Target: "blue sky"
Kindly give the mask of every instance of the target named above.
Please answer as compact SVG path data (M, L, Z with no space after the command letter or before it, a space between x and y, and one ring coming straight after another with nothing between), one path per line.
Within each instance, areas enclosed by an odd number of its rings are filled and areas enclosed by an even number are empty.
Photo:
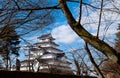
M67 51L72 48L72 49L83 48L83 43L84 43L82 39L79 37L77 35L69 26L67 23L67 22L62 12L63 11L58 11L53 14L57 15L56 21L49 25L48 28L52 25L53 27L46 31L45 29L39 32L37 31L33 33L35 35L29 35L25 37L24 38L30 42L33 43L37 42L37 36L38 38L41 34L50 33L51 33L54 38L56 38L55 42L60 45L58 48L66 52ZM102 39L106 29L106 25L109 29L106 34L105 38L109 40L110 41L114 42L115 36L116 31L117 33L117 26L119 22L120 24L120 16L118 14L114 13L114 14L110 12L104 12L103 18L102 21L102 25L100 29L100 38ZM89 15L87 16L83 16L82 18L82 22L81 20L83 27L84 25L84 28L90 32L92 33L90 34L96 35L97 27L98 23L92 23L94 22L98 22L99 12L98 10L95 11L89 10ZM76 20L77 18L78 20L78 15L79 11L78 4L76 3L69 3L71 10ZM113 5L107 4L103 7L108 8L114 7L112 6ZM110 21L107 19L111 19L113 23L109 26ZM86 8L84 6L82 10L86 12ZM117 1L115 2L119 4L120 2L120 1L115 0ZM87 2L90 0L85 0L85 2ZM109 43L106 39L106 43L107 41L110 45L112 43ZM20 58L23 57L23 54L22 54ZM118 20L116 21L115 22L114 24L114 19L115 20ZM106 20L108 21L106 24ZM111 45L111 47L112 46L114 45Z

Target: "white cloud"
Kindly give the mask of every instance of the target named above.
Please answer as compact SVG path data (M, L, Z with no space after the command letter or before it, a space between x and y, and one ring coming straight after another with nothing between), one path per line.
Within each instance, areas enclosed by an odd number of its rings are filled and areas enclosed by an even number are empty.
M112 36L115 36L115 33L118 31L116 30L118 25L120 22L120 17L119 13L115 13L119 11L118 9L112 9L115 8L116 5L119 9L119 7L120 1L118 0L114 0L113 2L107 3L106 4L103 9L107 9L114 10L114 13L113 11L103 10L102 19L101 20L101 24L99 36L102 38L104 35L104 33L106 33L106 37L109 38L110 38L110 35L113 40ZM94 35L98 34L97 33L97 31L99 16L99 10L97 10L93 12L91 11L92 12L88 15L90 16L82 17L82 21L81 21L85 28L87 30L93 34ZM107 29L107 33L106 31Z
M113 41L115 38L115 32L116 34L117 30L116 31L118 23L120 23L120 16L119 14L111 11L105 10L103 10L103 12L101 22L100 32L99 35L101 39L104 37L104 33L105 34L105 38L111 41ZM77 37L75 33L72 33L75 31L72 31L69 27L69 26L62 25L62 26L55 28L52 32L53 37L55 37L57 42L68 43L74 42L74 40L77 40ZM89 13L91 13L87 16L83 16L81 22L83 26L84 24L84 28L92 34L95 35L97 34L97 30L99 18L99 10L93 10L95 11L89 10ZM111 4L115 4L115 6L119 7L120 5L117 4L120 4L120 1L118 0L114 0L114 2L112 3L105 3L104 9L110 9L112 8L112 10L115 10L116 12L120 11L118 10L113 9L114 8L116 8ZM73 16L76 16L76 13L80 13L75 11L79 11L75 9L74 9L75 15ZM96 6L98 5L96 4L92 4ZM77 17L76 19L78 19ZM85 8L86 10L86 7ZM80 41L81 43L81 40Z
M119 19L120 21L120 15L117 14L119 13L115 13L111 11L105 10L103 10L103 16L102 14L101 24L100 31L99 35L101 39L104 37L104 33L105 35L105 37L109 39L113 39L114 41L115 35L116 31L117 32L116 28L117 30L117 26L119 22L120 24ZM75 31L72 31L70 27L65 25L63 25L58 27L54 29L53 29L52 33L53 37L55 37L57 42L68 43L75 42L73 41L77 39L77 35L73 32ZM85 29L92 34L95 35L97 34L98 23L99 19L99 10L95 10L97 11L90 11L90 12L89 16L83 16L81 22ZM108 3L103 7L106 8L116 8L111 4L113 3L109 3L108 5ZM115 0L113 4L115 4L118 6L120 6L120 5L118 5L116 4L119 4L120 2L120 1L116 0ZM75 12L77 11L75 10L74 10Z
M75 41L78 37L76 33L74 33L74 32L70 27L65 25L62 25L52 30L52 35L56 40L56 42L69 43L71 43Z

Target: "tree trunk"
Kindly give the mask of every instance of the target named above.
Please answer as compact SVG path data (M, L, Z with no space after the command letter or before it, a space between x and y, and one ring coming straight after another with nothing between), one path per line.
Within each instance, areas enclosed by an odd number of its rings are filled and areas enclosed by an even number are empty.
M80 66L77 60L74 58L74 62L76 67L77 72L76 73L77 75L81 75L81 71L80 73L81 69L80 71Z
M67 5L65 0L59 0L60 4L60 6L66 18L68 23L73 30L83 39L92 46L96 48L96 49L100 51L104 54L112 61L120 64L120 61L116 51L106 43L103 41L99 39L91 34L86 30L85 30L81 24L75 20L70 11Z

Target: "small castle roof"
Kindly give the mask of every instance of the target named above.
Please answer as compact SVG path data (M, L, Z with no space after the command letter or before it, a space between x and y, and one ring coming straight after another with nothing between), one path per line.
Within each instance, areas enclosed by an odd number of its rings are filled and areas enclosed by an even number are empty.
M55 40L50 33L48 34L44 34L37 38L40 39L44 39L48 38L54 40Z
M53 42L37 42L39 43L35 43L34 45L45 44L52 44L58 46L59 46L59 45Z
M22 63L33 62L36 60L24 60L19 63Z

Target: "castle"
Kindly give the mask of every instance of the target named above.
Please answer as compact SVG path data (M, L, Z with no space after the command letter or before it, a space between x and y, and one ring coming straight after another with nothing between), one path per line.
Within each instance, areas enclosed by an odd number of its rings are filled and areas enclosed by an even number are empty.
M39 37L38 38L38 42L32 45L34 46L30 47L29 46L29 50L26 56L27 58L26 60L22 61L21 62L21 66L20 70L23 71L29 71L42 72L51 73L66 74L73 74L72 69L71 71L70 64L71 64L65 55L65 53L61 50L56 48L59 46L59 45L54 42L55 39L53 38L51 34L44 34Z

